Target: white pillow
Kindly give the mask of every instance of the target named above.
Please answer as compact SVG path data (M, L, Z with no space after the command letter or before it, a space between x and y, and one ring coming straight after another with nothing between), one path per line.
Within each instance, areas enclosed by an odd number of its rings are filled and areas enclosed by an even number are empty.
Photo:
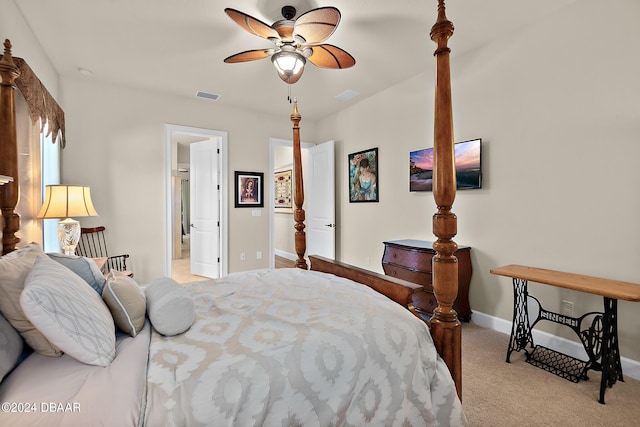
M145 288L145 292L147 304L147 313L151 323L155 330L161 334L167 336L171 336L183 333L191 327L195 319L195 309L193 300L187 293L185 289L172 279L165 277L166 278L157 279Z
M145 294L135 281L131 278L113 269L109 274L102 296L112 315L115 322L116 326L134 338L141 331L145 323L146 309L146 305Z
M115 328L113 319L107 307L98 294L85 283L79 276L60 264L46 257L37 259L25 282L25 287L20 297L20 304L26 316L48 340L63 351L81 362L92 365L107 366L112 362L115 356Z
M0 258L0 311L11 324L22 336L30 347L37 352L49 356L61 356L62 352L46 339L28 319L20 306L20 297L25 285L25 281L37 258L47 258L39 245L35 243L31 243Z

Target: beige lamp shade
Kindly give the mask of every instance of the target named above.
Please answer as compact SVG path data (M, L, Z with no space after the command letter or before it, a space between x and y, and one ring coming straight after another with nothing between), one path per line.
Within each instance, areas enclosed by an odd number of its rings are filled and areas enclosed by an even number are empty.
M36 218L44 219L57 218L62 219L72 217L98 216L92 202L90 192L90 187L86 186L56 185L46 186L45 193L45 200L41 209Z

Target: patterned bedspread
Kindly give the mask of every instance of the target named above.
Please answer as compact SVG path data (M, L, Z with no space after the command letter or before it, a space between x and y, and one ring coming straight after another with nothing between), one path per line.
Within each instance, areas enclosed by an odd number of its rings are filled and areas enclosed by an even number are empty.
M150 426L397 426L465 425L466 421L451 378L444 362L438 357L426 326L406 310L367 287L327 274L296 269L279 269L232 274L225 278L186 285L195 300L197 314L195 323L186 333L173 337L163 337L154 331L150 347L145 425Z

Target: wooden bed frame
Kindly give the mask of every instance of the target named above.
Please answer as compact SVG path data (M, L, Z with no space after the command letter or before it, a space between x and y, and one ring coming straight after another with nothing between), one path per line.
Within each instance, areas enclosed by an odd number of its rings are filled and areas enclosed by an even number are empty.
M453 24L446 18L444 0L438 0L438 18L431 30L431 38L436 44L436 80L434 122L434 178L433 193L438 209L432 220L434 234L437 238L433 245L437 255L433 258L433 287L438 304L433 317L428 323L436 348L450 370L460 398L462 381L461 362L461 325L452 306L457 295L458 273L457 258L453 255L458 246L452 239L457 233L457 218L451 211L456 192L451 91L448 40L453 34ZM12 177L13 181L0 186L0 205L2 212L2 254L14 251L20 240L15 234L20 228L20 217L15 211L18 200L19 188L15 101L15 82L20 73L12 58L10 41L6 40L4 44L4 54L0 62L0 154L0 175ZM339 262L316 256L310 256L311 269L335 274L367 285L406 307L420 317L421 307L412 305L412 295L420 286L412 283L368 271ZM299 113L295 104L292 115L294 143L295 208L294 215L296 252L298 256L296 267L307 269L307 263L304 257L306 246L304 227L305 213L302 207L304 201L300 147Z
M422 287L412 283L378 274L336 261L310 255L311 269L335 274L369 286L409 309L429 325L435 346L451 372L460 399L462 394L461 343L461 324L453 307L458 291L458 263L454 253L458 246L452 239L457 233L457 216L451 211L456 193L456 186L450 70L450 50L447 42L453 34L454 26L446 17L444 0L438 0L438 17L431 30L431 39L438 45L434 55L436 59L436 79L434 121L434 145L433 192L438 210L433 217L433 232L437 239L433 245L436 254L433 259L432 271L433 287L438 306L429 322L420 313L429 310L425 307L413 306L412 293ZM296 267L307 269L307 264L304 258L306 243L304 228L305 213L302 207L304 201L299 123L301 119L296 103L291 118L293 124L295 193L294 198L295 244L297 256Z

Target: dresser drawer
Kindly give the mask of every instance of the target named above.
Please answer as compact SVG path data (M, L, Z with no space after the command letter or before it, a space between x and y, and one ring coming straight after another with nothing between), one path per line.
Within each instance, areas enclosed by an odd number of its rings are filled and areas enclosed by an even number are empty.
M412 297L412 302L415 307L420 307L419 311L424 314L428 314L429 317L432 317L435 310L437 306L437 301L433 292L422 290L424 291L415 292Z
M421 309L424 314L434 311L436 304L432 282L432 260L435 255L432 242L408 239L383 242L385 246L382 263L385 274L422 285L425 291L414 296L414 306ZM472 272L470 253L470 246L459 246L455 254L458 259L458 294L453 306L461 320L469 321L472 313L469 303L469 289Z
M389 246L385 250L383 257L383 262L404 266L411 266L424 271L431 272L431 261L434 254L426 252L410 250Z
M431 283L432 277L430 272L421 271L417 271L413 269L409 268L405 268L394 264L383 264L383 269L386 275L398 278L422 285L430 289L432 289Z

